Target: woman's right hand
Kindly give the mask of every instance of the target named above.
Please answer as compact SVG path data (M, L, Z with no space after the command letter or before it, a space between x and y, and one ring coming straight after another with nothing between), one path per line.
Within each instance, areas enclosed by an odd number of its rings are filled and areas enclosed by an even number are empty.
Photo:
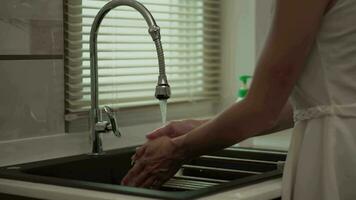
M153 140L160 137L165 136L169 137L170 138L174 138L185 134L198 127L208 121L209 120L194 120L189 119L185 120L173 121L170 122L166 125L162 127L157 129L150 133L146 135L146 139Z

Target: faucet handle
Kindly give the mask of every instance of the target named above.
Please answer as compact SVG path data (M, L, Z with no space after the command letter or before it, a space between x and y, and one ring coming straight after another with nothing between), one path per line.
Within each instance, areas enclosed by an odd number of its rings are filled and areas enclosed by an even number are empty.
M121 135L120 131L118 130L116 117L115 112L112 108L108 106L104 106L104 111L107 115L110 121L110 122L107 128L112 130L115 136L116 135L118 137L122 136Z

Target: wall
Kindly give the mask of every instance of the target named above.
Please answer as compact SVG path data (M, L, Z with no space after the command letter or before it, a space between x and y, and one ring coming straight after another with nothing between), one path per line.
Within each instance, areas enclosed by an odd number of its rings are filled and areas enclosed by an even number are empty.
M239 75L244 74L252 74L255 66L255 28L254 24L255 18L255 0L222 0L222 7L223 11L222 18L222 26L223 30L222 35L222 50L221 54L222 58L221 74L222 78L221 80L222 98L220 109L221 110L232 104L236 99L236 92L240 86L240 84L237 80Z
M64 122L63 118L64 110L64 94L63 87L64 83L63 64L63 23L62 0L7 0L1 1L0 12L0 90L1 95L0 114L0 141L10 140L22 138L56 134L64 132Z
M222 101L221 110L227 107L236 100L236 93L241 84L238 80L238 77L245 74L253 75L258 59L268 34L268 33L273 16L272 10L273 0L222 0L222 5L223 9L222 22L223 32L222 36L223 40L222 49L222 65L221 70L222 78L222 82L221 86L222 90Z
M265 0L261 1L256 1L255 11L256 11L255 25L256 29L255 37L256 45L256 58L258 59L259 56L262 50L266 40L273 18L274 6L274 0Z

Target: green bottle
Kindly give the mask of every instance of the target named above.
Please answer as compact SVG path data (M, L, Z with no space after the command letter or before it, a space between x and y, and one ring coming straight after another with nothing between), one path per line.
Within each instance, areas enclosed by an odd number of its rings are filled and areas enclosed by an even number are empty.
M243 75L239 77L239 79L242 83L242 84L238 91L237 96L237 101L239 101L243 99L247 96L248 90L248 80L252 78L252 76L248 75Z

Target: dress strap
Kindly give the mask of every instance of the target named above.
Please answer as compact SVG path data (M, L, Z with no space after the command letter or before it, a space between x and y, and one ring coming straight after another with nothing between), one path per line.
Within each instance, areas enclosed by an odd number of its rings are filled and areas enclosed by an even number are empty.
M344 105L322 105L309 108L305 109L299 109L294 111L294 120L295 122L308 120L332 115L336 116L345 117L349 117L356 118L356 103L352 104Z

